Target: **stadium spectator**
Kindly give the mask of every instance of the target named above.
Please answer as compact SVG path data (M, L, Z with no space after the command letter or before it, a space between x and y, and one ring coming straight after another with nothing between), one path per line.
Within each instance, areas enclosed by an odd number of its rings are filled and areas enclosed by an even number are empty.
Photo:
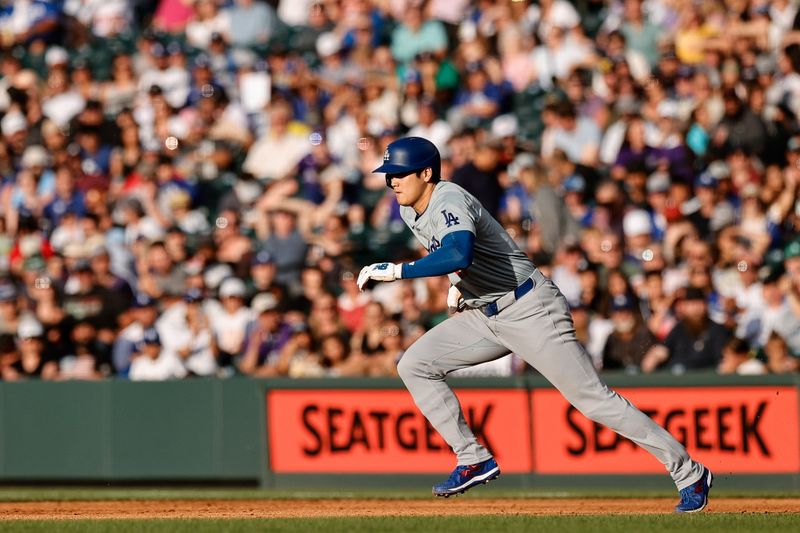
M679 296L676 304L677 308L678 322L663 342L663 345L657 345L647 353L642 361L641 365L643 372L650 372L663 365L674 373L682 373L690 369L715 368L721 359L723 348L731 336L729 331L709 318L706 296L700 288L691 287L684 290Z
M186 377L186 371L176 356L163 350L160 337L155 328L149 328L144 330L141 341L137 343L135 353L130 367L129 378L134 381L161 381Z

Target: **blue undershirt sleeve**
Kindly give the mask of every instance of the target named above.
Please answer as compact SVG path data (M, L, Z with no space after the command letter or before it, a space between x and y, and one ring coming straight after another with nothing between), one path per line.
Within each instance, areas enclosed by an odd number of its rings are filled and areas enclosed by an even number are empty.
M467 268L472 264L475 235L469 231L456 231L446 235L442 238L441 247L422 258L412 263L406 263L402 265L402 279L437 276L449 274Z

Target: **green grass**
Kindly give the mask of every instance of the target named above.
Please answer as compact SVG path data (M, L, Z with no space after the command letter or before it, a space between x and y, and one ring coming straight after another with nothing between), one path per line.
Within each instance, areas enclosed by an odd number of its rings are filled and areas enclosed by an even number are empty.
M10 532L107 532L121 533L134 532L254 532L367 532L371 531L390 532L431 531L464 533L470 531L490 532L555 531L565 533L590 531L596 533L627 531L634 532L672 532L700 529L705 533L757 532L762 533L796 531L800 528L800 515L720 514L703 514L694 516L657 515L599 516L508 516L342 518L312 519L207 520L131 520L27 521L5 522L0 529Z
M406 499L431 499L430 489L404 490L388 489L328 490L233 488L146 488L109 486L105 487L25 487L0 487L0 502L25 501L89 501L112 500L162 500L166 499L185 500L306 499L323 499L327 498L399 500ZM459 497L468 499L495 498L672 498L677 496L674 490L638 490L566 489L562 490L542 489L512 489L487 486ZM714 487L713 496L735 498L753 497L772 498L800 497L800 490L760 490L744 491L740 489L723 489Z

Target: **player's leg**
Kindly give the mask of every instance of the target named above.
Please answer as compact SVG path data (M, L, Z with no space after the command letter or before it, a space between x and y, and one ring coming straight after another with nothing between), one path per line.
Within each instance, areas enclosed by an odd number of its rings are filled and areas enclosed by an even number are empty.
M683 445L664 429L601 381L587 354L576 338L574 328L566 299L551 282L547 282L496 316L498 335L509 349L524 359L535 368L559 390L569 402L588 418L606 426L652 453L665 467L680 490L692 485L703 476L703 466L691 459Z
M494 335L483 321L479 311L468 310L454 315L424 334L404 353L398 365L398 373L422 413L457 455L459 465L471 465L488 460L492 456L477 440L465 421L458 399L445 381L445 376L452 371L496 359L508 353L508 349L493 339Z

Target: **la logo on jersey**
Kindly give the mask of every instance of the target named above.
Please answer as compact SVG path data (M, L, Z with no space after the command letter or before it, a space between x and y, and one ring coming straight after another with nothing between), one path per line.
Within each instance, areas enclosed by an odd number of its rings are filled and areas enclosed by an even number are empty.
M447 212L446 210L442 210L441 212L444 217L445 221L446 224L448 228L454 225L459 225L459 220L456 216L451 213Z

